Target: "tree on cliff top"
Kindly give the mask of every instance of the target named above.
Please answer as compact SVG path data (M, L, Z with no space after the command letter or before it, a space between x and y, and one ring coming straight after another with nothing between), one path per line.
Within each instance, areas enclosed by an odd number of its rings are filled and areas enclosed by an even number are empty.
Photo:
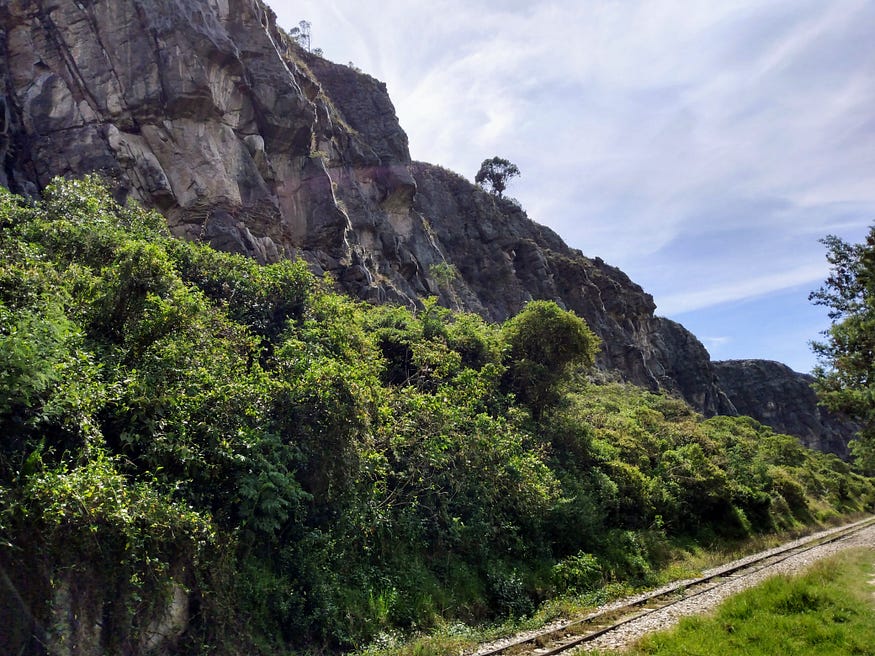
M311 50L311 23L306 20L301 20L297 27L292 28L289 35L296 41L299 46L308 52Z
M864 244L849 244L831 234L821 241L827 248L827 258L832 268L823 287L809 295L814 304L828 306L833 324L825 333L826 341L811 343L822 364L815 369L816 380L815 387L823 404L830 409L843 412L861 423L862 428L850 446L858 465L869 474L875 473L875 226L871 226Z
M291 29L289 35L301 48L318 57L323 57L324 55L322 48L311 48L311 23L305 20L301 20L297 27Z
M518 167L506 159L497 156L483 161L480 168L475 177L475 182L479 185L484 186L488 185L491 192L495 195L502 197L503 192L506 188L509 179L520 175L520 171Z

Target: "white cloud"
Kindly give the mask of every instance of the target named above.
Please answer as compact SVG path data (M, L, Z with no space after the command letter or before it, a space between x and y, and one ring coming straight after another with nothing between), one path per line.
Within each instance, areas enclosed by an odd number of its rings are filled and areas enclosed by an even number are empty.
M791 270L761 275L744 271L736 280L728 280L722 283L702 289L691 289L662 297L659 302L658 313L665 315L680 314L725 303L760 297L778 291L803 285L815 285L822 281L826 273L826 265L819 264L801 265Z
M705 347L712 359L713 360L718 360L723 358L723 352L732 345L733 339L727 336L718 336L714 337L708 336L703 337L699 336L698 339Z

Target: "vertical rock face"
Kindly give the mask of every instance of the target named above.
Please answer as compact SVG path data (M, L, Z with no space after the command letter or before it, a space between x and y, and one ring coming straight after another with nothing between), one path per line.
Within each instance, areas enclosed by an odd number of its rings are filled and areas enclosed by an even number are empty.
M96 170L115 180L121 196L131 196L164 212L175 235L204 239L222 248L244 252L266 262L291 253L297 244L323 256L342 259L348 221L331 200L330 183L321 162L310 157L318 107L299 84L292 63L283 58L283 43L269 10L257 0L117 0L77 2L10 0L0 10L3 26L6 131L2 184L26 193L42 187L55 175L77 175Z
M362 299L413 304L426 295L438 295L445 306L472 310L498 322L519 311L529 299L551 299L584 317L604 342L598 364L633 383L680 394L705 414L745 412L770 420L722 391L715 367L701 343L680 325L654 316L654 300L619 270L568 247L554 232L533 222L514 203L491 196L459 176L436 166L411 162L407 143L384 85L373 78L302 51L277 28L272 11L259 0L4 0L0 6L0 183L18 193L34 195L56 175L78 176L96 171L111 179L120 198L131 197L164 213L173 234L268 262L283 257L305 258L316 272L329 271L347 292ZM437 275L436 265L453 264L458 276Z

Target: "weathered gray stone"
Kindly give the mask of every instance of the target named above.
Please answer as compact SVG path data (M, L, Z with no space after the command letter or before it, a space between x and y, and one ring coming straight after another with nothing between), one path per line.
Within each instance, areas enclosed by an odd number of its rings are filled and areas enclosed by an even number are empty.
M442 303L502 322L533 299L552 299L586 319L603 341L598 366L638 385L677 393L706 414L745 412L818 446L820 430L829 450L837 452L852 430L839 424L818 424L814 397L792 386L768 387L778 407L806 404L808 423L795 423L738 393L723 393L730 380L724 366L720 380L704 346L679 324L655 316L653 299L619 270L568 247L552 230L532 222L516 204L490 195L458 175L432 165L411 162L407 142L383 82L300 50L276 27L273 12L259 0L7 0L0 5L0 184L33 196L55 176L102 172L115 182L119 197L131 196L164 213L173 234L268 262L291 256L304 258L316 272L331 272L347 292L362 299L416 304L424 296L438 294ZM452 282L434 279L433 266L451 262L460 274ZM795 397L779 402L779 391ZM755 384L771 385L765 374Z

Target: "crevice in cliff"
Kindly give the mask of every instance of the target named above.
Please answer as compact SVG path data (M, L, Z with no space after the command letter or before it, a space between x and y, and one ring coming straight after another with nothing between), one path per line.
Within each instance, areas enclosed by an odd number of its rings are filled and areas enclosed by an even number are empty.
M51 17L49 12L40 4L37 9L37 19L46 27L45 32L47 38L53 45L57 55L63 63L69 75L69 81L73 84L69 87L71 92L77 92L82 100L86 102L93 113L97 116L101 114L99 104L90 92L84 79L62 36L61 32Z
M76 4L85 15L91 27L92 33L107 64L107 68L111 73L119 91L118 98L123 103L125 112L130 116L130 111L126 104L125 87L118 75L115 65L102 39L98 22L94 14L93 5L81 6Z
M143 54L151 55L152 63L158 72L158 79L160 87L160 102L162 107L166 108L168 103L168 93L166 85L166 81L161 71L161 62L158 54L160 51L160 44L158 38L157 31L153 28L149 22L144 9L139 3L135 2L133 4L142 33L149 37L153 45L151 52Z

